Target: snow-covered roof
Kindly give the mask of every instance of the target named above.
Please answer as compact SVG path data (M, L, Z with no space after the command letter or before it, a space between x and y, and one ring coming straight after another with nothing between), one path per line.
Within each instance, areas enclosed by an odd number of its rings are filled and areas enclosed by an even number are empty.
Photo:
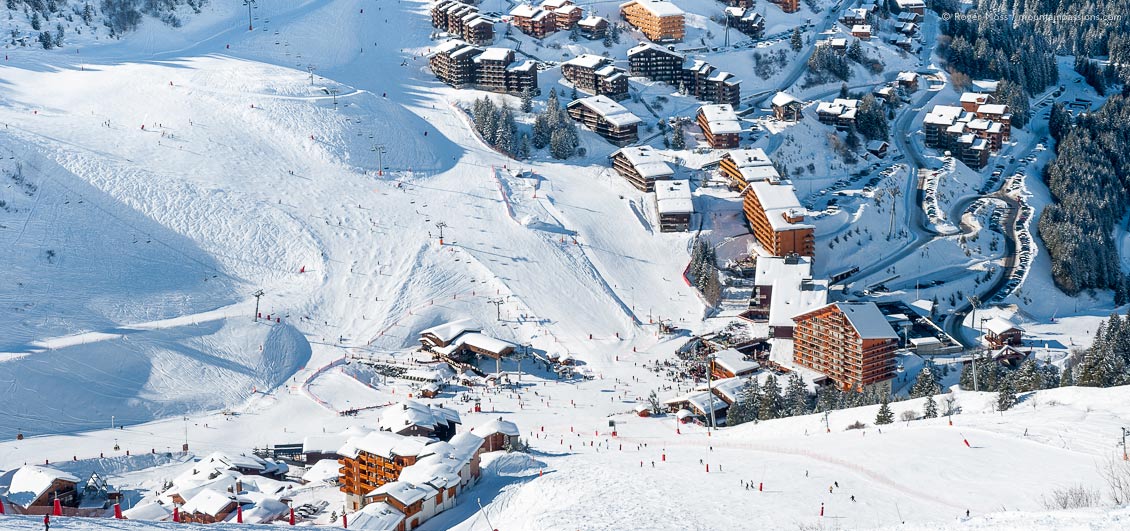
M924 117L923 122L927 124L938 125L944 125L948 126L953 124L961 115L964 111L961 107L942 105L937 105Z
M1002 115L1007 113L1007 105L1003 104L983 104L978 107L978 112L989 114L998 115Z
M1001 334L1013 329L1020 329L1013 322L1008 319L999 316L995 316L984 324L985 329L997 335Z
M745 355L735 349L731 348L719 351L713 354L715 364L736 375L744 375L755 371L761 367L756 361L745 359Z
M582 11L580 7L575 5L566 5L553 10L555 14L560 15L564 15L568 16L574 12Z
M769 326L793 327L792 317L826 305L828 300L829 290L829 281L825 279L777 279L773 284L772 296L770 301Z
M924 9L925 5L924 0L896 0L896 4L902 9L920 8Z
M642 7L656 17L665 17L684 16L684 11L672 3L664 0L634 0L620 5L621 9L636 4Z
M774 183L767 181L754 181L749 184L749 193L755 194L771 226L776 230L803 228L812 226L802 223L791 223L784 217L803 217L805 212L796 196L793 185L785 183Z
M890 146L887 142L880 140L870 140L866 145L866 149L873 152L882 150Z
M749 382L748 378L738 377L733 377L714 381L712 385L713 389L731 404L739 399L741 391L747 387Z
M613 153L614 156L618 154L622 155L642 177L649 179L667 179L674 175L674 170L667 161L663 159L663 156L651 147L646 145L637 147L625 147Z
M462 47L469 46L469 44L461 40L455 39L450 39L436 46L434 50L434 54L443 53L448 53Z
M229 494L206 488L197 493L196 495L186 501L181 510L188 513L197 513L216 516L226 507L236 501Z
M591 54L583 54L561 63L562 66L569 65L590 69L594 69L611 61L609 59L599 55Z
M426 485L416 485L403 481L394 481L380 486L367 494L367 496L386 495L397 500L406 506L421 500L434 496L438 490Z
M660 214L689 214L694 212L693 203L689 180L683 179L679 180L669 180L657 181L654 186L657 208Z
M480 332L481 328L474 326L471 319L462 319L442 324L420 331L420 335L432 335L438 338L445 343L450 342L461 335L467 332Z
M513 343L499 339L477 332L465 333L456 340L458 344L470 346L491 352L500 353L507 349L516 347Z
M584 105L599 115L614 126L623 127L640 123L642 120L624 107L606 96L601 95L583 98L575 101L571 105L575 103Z
M450 422L459 423L460 419L458 413L453 410L440 406L424 404L414 400L406 400L383 409L379 421L381 428L397 432L411 426L419 426L433 429L440 425Z
M47 491L56 480L78 483L80 479L74 475L49 467L29 465L21 467L12 475L6 496L8 501L25 508L34 502Z
M917 81L919 75L915 72L909 71L903 71L898 74L896 78L898 82L913 82Z
M338 454L346 457L355 458L360 451L379 456L388 457L393 455L406 456L417 456L431 440L426 438L414 436L406 436L388 431L374 431L364 436L352 437L338 450Z
M573 4L572 0L544 0L541 4L542 7L549 9L555 9L563 7L569 5Z
M973 80L971 82L972 88L976 91L986 93L992 93L996 91L999 85L999 80Z
M737 116L732 106L728 104L713 104L700 106L700 112L705 119L712 134L741 134L742 128Z
M737 149L729 151L726 157L733 161L739 172L746 183L761 180L779 180L780 176L772 162L761 148Z
M154 500L140 502L129 509L123 511L123 516L128 519L132 520L155 521L167 520L171 514L171 509L165 505L158 503Z
M770 101L773 106L784 106L790 104L796 103L800 103L800 100L789 94L784 92L777 92Z
M519 436L520 432L517 426L513 422L495 418L475 428L480 436L500 433L509 436Z
M350 529L365 531L397 531L405 516L402 512L386 502L379 502L366 505L359 511L348 515L348 522Z
M510 61L513 50L507 48L491 47L486 49L475 59L479 61L491 61L508 62Z
M653 50L665 54L682 58L685 57L683 54L659 45L649 42L643 42L631 48L627 51L627 56L630 57L647 50Z
M871 34L871 26L867 24L858 24L852 26L851 31L852 34L861 33Z
M685 401L690 404L701 413L708 414L712 409L716 412L729 406L725 401L711 393L706 391L702 391L689 394L684 397Z
M591 15L579 21L578 24L579 25L587 27L594 27L594 28L603 22L606 23L607 21L603 17Z
M538 7L533 6L526 4L519 4L511 10L509 14L512 16L526 18L531 18L540 13L544 13L546 11Z
M305 437L303 441L303 453L335 453L352 437L356 437L363 436L373 431L367 428L359 426L352 426L339 433L315 435Z
M973 103L982 104L986 103L990 97L988 94L979 93L975 92L964 92L960 97L960 102L965 103Z
M449 444L456 448L456 450L462 454L467 455L472 454L480 448L484 439L478 435L469 432L462 432L457 434L448 441Z

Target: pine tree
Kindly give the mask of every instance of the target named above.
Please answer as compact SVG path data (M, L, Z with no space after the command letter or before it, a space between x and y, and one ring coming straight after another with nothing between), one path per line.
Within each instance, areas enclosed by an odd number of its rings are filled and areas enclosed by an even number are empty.
M682 150L686 148L686 143L683 132L682 122L676 122L673 129L671 144L671 148L677 150Z
M1038 390L1042 388L1043 378L1038 369L1035 360L1029 359L1023 362L1013 376L1013 384L1016 391L1021 392L1028 392Z
M30 21L31 27L32 29L37 31L41 29L41 20L38 12L33 12L32 17Z
M1075 385L1075 383L1072 372L1073 370L1071 365L1067 365L1063 370L1062 374L1060 378L1060 387L1066 387Z
M784 398L785 402L785 408L789 416L796 416L808 414L810 409L809 402L809 395L806 387L801 377L797 373L792 373L789 377Z
M930 364L927 364L919 373L915 383L909 394L910 398L918 398L935 395L941 390L931 368Z
M800 28L796 27L794 30L790 39L790 45L793 51L799 52L803 47L803 37Z
M894 419L893 413L889 405L889 398L884 397L882 401L875 420L875 425L884 425L893 423Z
M525 89L522 93L521 98L521 107L522 112L527 113L532 112L532 94L529 89Z
M736 426L748 422L757 421L757 404L759 399L758 394L759 391L755 380L752 380L743 387L736 400L729 408L727 412L726 421L726 426Z
M516 155L518 159L525 160L523 159L528 159L531 153L531 147L530 136L523 132L520 136Z
M761 397L758 413L758 418L762 420L768 420L780 417L782 401L781 392L776 376L771 373L766 379L765 383L761 390Z
M855 38L845 54L850 59L858 63L862 63L867 59L863 51L859 40Z
M1004 377L1000 383L999 389L997 406L999 410L1004 411L1009 409L1018 402L1014 391L1013 382L1011 377Z
M924 418L936 418L938 415L938 407L933 395L928 396L924 406Z

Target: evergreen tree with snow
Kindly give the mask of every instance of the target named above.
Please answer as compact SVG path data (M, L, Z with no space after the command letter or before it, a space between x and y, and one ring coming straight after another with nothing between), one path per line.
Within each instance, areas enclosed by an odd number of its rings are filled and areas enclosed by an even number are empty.
M521 111L525 113L530 113L532 110L532 92L528 89L524 89L521 95Z
M804 42L800 27L795 27L791 36L790 41L790 46L794 52L798 52L803 49Z
M785 407L788 415L795 416L804 415L810 412L809 397L807 389L801 377L794 372L789 377L785 394Z
M552 130L549 124L548 113L542 113L536 116L533 124L531 141L532 145L535 149L541 149L546 147L549 143Z
M760 389L755 379L750 379L739 394L736 401L730 407L727 412L726 421L727 426L736 426L745 423L757 420L757 411Z
M682 150L686 148L686 142L684 136L682 122L676 122L673 128L671 144L671 148L677 150Z
M1022 363L1013 376L1013 385L1016 391L1021 392L1028 392L1038 390L1042 388L1043 378L1039 371L1035 361L1031 359L1027 359Z
M918 398L935 395L941 390L931 368L931 364L927 363L919 373L915 382L909 394L910 398Z
M1075 382L1072 374L1073 370L1071 365L1067 365L1063 370L1062 374L1060 378L1060 387L1074 386Z
M867 59L862 49L859 39L854 39L847 51L846 54L849 59L858 63L862 63Z
M531 147L530 136L526 133L521 133L519 140L516 154L518 159L525 160L523 159L528 159L531 153Z
M1011 375L1002 379L999 386L997 405L998 409L1002 411L1008 410L1017 403L1017 398L1014 391L1013 380Z
M889 398L883 397L882 401L875 420L875 425L884 425L893 423L894 419L894 416L889 404Z
M776 377L773 373L766 378L765 385L761 387L760 402L758 410L758 418L762 420L768 420L780 417L782 402L781 390Z
M928 396L924 406L924 418L936 418L938 415L938 407L933 395Z

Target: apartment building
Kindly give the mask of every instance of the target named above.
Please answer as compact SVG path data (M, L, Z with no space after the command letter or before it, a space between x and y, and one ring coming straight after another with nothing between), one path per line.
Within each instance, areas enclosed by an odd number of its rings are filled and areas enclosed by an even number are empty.
M593 54L585 54L561 63L562 76L573 84L576 89L590 94L606 96L617 101L627 98L628 94L628 75L624 70L613 65L611 59Z
M669 180L674 177L675 171L662 154L647 145L635 147L627 147L619 149L610 156L613 169L633 186L643 192L651 192L655 190L655 182Z
M737 148L742 127L732 106L728 104L713 104L701 106L696 116L696 121L702 131L706 141L712 148L719 149Z
M634 0L620 5L621 16L624 20L641 31L646 37L654 42L678 42L683 40L685 32L684 12L673 3L663 0Z
M636 142L638 138L638 126L643 121L621 105L604 95L598 95L576 100L568 104L567 111L572 118L615 145L623 146Z
M898 336L885 317L874 303L837 302L793 316L794 363L821 372L841 390L862 392L878 386L881 390L890 391L890 380L894 378L896 365L895 354L898 344Z
M727 104L736 107L740 104L741 92L741 81L729 72L719 70L713 66L703 61L696 60L688 67L684 68L682 82L687 94L692 96L699 100L719 104Z
M683 72L684 55L669 48L646 42L638 45L628 50L629 71L630 75L646 77L652 80L677 85L682 80Z
M815 256L814 226L805 222L805 211L801 206L792 185L786 181L776 181L764 180L751 182L746 188L743 205L744 212L756 239L768 254L775 256L786 256L792 254L804 256Z

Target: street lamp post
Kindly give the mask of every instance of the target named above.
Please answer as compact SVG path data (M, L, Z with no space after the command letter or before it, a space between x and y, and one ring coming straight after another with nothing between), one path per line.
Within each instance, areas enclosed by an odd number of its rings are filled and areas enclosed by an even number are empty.
M979 391L976 362L982 339L981 338L983 334L983 327L979 325L978 326L980 330L978 338L978 345L975 349L971 358L971 366L973 377L975 391ZM979 302L977 296L967 297L973 308L973 312L972 316L975 324L976 322L977 324L976 317L977 306Z

